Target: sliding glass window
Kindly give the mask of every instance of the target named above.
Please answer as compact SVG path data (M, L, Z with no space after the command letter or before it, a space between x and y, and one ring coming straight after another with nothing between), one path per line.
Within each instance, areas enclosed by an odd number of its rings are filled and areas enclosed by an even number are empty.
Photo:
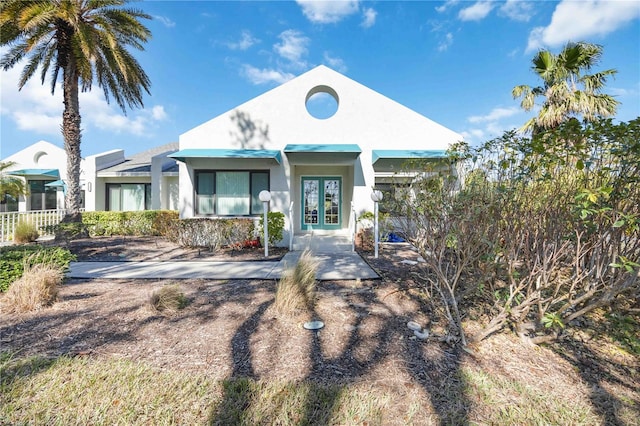
M253 215L262 213L262 204L259 200L258 195L261 191L269 189L269 171L196 171L195 199L196 215L240 216Z
M139 183L141 184L119 184L107 183L107 210L112 211L131 211L150 210L151 206L151 184Z

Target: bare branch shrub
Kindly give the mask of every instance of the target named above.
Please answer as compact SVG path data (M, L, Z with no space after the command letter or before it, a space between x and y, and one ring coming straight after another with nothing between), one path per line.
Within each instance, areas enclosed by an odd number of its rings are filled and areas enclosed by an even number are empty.
M470 303L481 304L489 318L483 330L473 336L471 340L481 340L509 325L523 337L537 343L556 338L567 325L578 326L575 320L597 308L613 305L619 296L633 297L639 293L640 232L640 118L629 123L614 125L608 120L584 125L572 120L557 129L527 139L510 132L474 150L462 145L452 149L452 159L464 174L458 180L455 173L432 173L426 167L422 178L417 178L397 201L395 211L402 219L404 232L426 261L422 277L426 289L433 295L438 295L450 324L459 333L462 343L467 344L461 324Z

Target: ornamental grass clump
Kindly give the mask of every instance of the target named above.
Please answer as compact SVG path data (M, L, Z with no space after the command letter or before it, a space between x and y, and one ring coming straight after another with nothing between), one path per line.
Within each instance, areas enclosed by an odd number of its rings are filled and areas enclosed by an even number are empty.
M14 231L14 242L18 244L22 244L29 243L36 241L39 235L36 225L29 221L21 220L16 225Z
M62 282L64 277L62 268L53 264L45 263L26 267L21 277L12 283L1 300L0 309L6 313L22 313L41 309L51 305L57 300L58 288Z
M152 309L158 312L169 314L177 312L187 306L188 300L182 291L180 286L177 284L170 284L162 287L151 295L150 302Z
M318 267L318 261L312 256L310 251L305 250L294 268L285 271L277 286L275 300L275 306L278 311L287 314L295 314L305 310L311 310L315 306L316 280L316 274Z

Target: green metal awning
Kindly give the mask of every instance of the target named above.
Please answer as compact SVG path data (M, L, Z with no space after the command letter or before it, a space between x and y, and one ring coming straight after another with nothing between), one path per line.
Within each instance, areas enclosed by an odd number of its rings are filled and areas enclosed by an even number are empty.
M281 162L281 152L277 150L240 149L184 149L169 155L168 157L176 159L178 161L184 162L188 159L204 158L233 159L271 159L279 163Z
M48 180L53 179L59 179L59 173L58 169L22 169L8 172L8 174L16 176L21 176L32 179Z
M289 144L285 146L284 151L291 163L300 164L341 164L353 162L359 156L362 151L357 144Z
M411 161L441 161L447 158L446 150L372 150L372 163L375 171L380 172L400 171L408 166Z

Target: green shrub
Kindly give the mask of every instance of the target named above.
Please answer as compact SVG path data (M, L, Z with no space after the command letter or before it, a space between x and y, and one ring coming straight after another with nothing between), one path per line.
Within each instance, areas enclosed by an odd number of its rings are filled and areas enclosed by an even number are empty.
M175 234L171 240L184 247L205 247L214 252L223 246L241 247L245 241L252 239L254 227L253 219L249 218L245 219L220 219L197 218L193 219L180 220L177 224Z
M85 224L80 222L61 222L57 224L52 226L45 227L47 232L54 235L56 241L67 241L77 239L86 238L89 234L88 230Z
M54 264L64 271L68 266L71 261L75 260L75 257L69 250L58 247L46 247L38 245L21 246L20 245L0 247L0 292L5 292L13 282L19 279L23 274L24 269L37 264Z
M21 244L28 243L36 241L39 235L36 225L29 221L24 220L20 220L17 224L14 230L14 242Z
M138 236L170 236L173 231L175 224L179 219L177 211L151 210L144 211L104 211L84 212L82 215L82 221L87 227L91 236L135 235Z
M268 233L269 245L274 245L283 239L283 232L285 223L284 219L285 215L281 212L268 212L267 223L268 221ZM264 218L263 215L260 219L259 226L260 237L263 244L264 233L263 229L264 223Z

